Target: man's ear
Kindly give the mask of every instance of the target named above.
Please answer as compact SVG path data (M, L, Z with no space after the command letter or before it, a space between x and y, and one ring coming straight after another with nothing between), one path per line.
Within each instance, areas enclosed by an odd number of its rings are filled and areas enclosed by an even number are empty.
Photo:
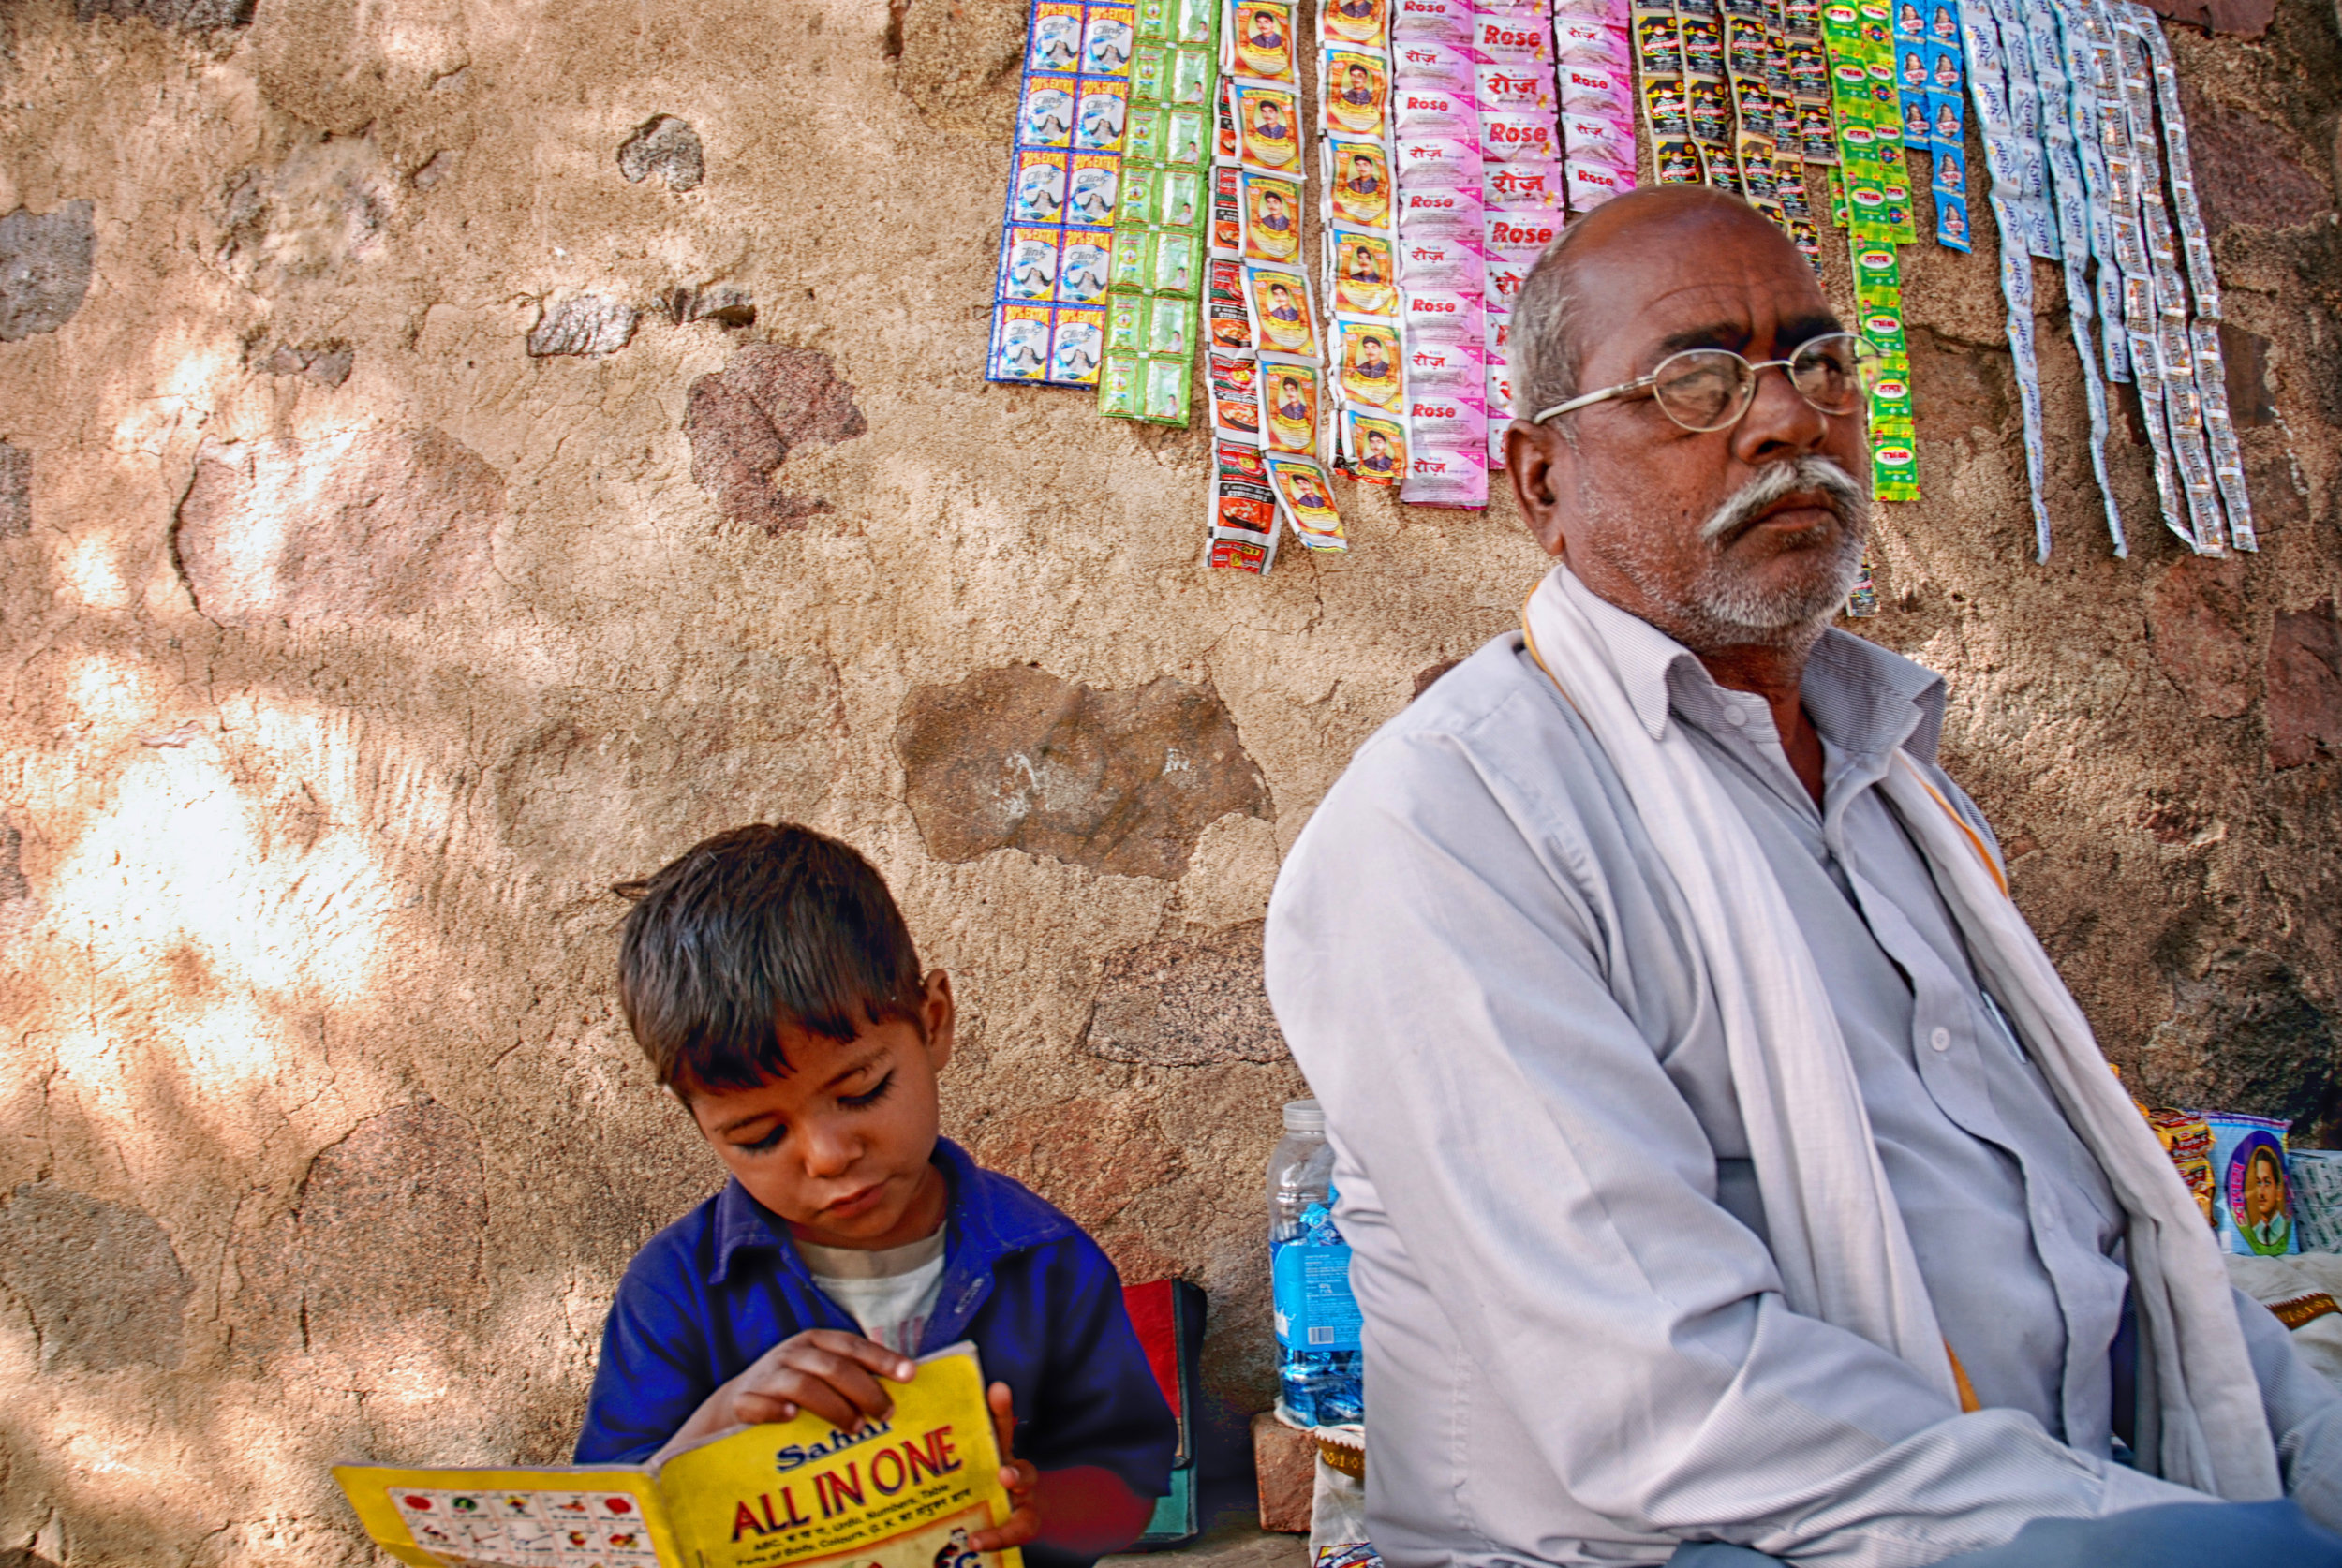
M1564 493L1575 454L1574 447L1550 428L1516 418L1505 433L1506 467L1522 517L1543 550L1557 557L1564 553L1565 541L1561 524L1559 496Z

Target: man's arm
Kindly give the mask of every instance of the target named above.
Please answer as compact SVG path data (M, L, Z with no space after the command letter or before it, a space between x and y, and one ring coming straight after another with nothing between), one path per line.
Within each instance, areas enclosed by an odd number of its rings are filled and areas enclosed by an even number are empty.
M2232 1293L2272 1432L2276 1441L2286 1490L2313 1519L2342 1531L2342 1392L2305 1363L2290 1340L2290 1331L2265 1307L2240 1290Z
M1312 821L1278 883L1267 934L1268 984L1280 1023L1326 1109L1339 1146L1369 1175L1419 1280L1532 1435L1537 1457L1577 1501L1635 1530L1740 1543L1817 1564L1920 1561L2003 1542L2036 1516L2086 1516L2199 1495L2116 1468L2054 1442L2031 1417L2005 1410L1962 1414L1905 1363L1855 1335L1786 1310L1767 1248L1717 1202L1716 1160L1697 1119L1607 978L1613 966L1697 966L1679 954L1631 954L1597 854L1558 777L1505 777L1447 736L1417 731L1385 736L1368 748ZM1481 722L1551 725L1516 706Z

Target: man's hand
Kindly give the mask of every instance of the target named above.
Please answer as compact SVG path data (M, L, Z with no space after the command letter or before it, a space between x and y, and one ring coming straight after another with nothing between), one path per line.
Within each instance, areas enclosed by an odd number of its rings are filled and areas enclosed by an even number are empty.
M848 1430L892 1413L893 1400L878 1379L908 1383L916 1368L912 1359L856 1335L839 1330L818 1329L800 1333L783 1341L711 1394L660 1451L658 1460L732 1427L793 1419L802 1409Z
M974 1551L990 1553L1045 1539L1051 1545L1086 1556L1104 1555L1128 1546L1142 1533L1153 1511L1152 1501L1138 1497L1117 1473L1097 1466L1082 1466L1042 1473L1031 1462L1014 1458L1015 1419L1012 1392L1006 1383L993 1383L986 1391L1003 1466L999 1476L1012 1501L1012 1515L1000 1525L973 1533L969 1544Z

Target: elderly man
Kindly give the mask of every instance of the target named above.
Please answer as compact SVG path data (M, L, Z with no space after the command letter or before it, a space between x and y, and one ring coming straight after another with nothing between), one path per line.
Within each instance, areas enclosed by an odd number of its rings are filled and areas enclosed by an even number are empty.
M1327 1113L1366 1347L1371 1534L1393 1568L1435 1564L2342 1564L2342 1397L2301 1365L2273 1316L2231 1291L2202 1220L2012 904L1983 818L1934 763L1945 690L1934 674L1829 625L1857 575L1867 526L1863 345L1845 334L1793 246L1748 206L1708 190L1669 185L1621 198L1575 224L1532 272L1513 321L1523 408L1505 443L1519 507L1557 565L1525 605L1525 623L1445 676L1362 749L1294 847L1270 906L1267 977L1278 1017Z

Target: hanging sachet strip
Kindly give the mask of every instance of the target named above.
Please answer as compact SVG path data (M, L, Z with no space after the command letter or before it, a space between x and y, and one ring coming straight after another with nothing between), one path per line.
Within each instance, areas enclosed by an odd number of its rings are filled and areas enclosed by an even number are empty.
M1346 536L1322 465L1327 407L1316 313L1302 247L1306 212L1306 149L1297 40L1301 24L1296 4L1283 0L1231 0L1223 30L1224 80L1214 199L1235 214L1235 255L1214 259L1235 275L1217 284L1225 292L1232 281L1244 313L1245 343L1238 366L1222 374L1242 383L1252 401L1238 411L1249 444L1258 449L1239 477L1224 458L1215 466L1224 490L1245 503L1240 517L1228 518L1215 498L1216 528L1248 520L1263 490L1274 510L1310 550L1346 550ZM1223 444L1233 433L1215 425Z
M1892 11L1888 0L1860 0L1860 52L1868 76L1868 115L1874 136L1873 154L1887 203L1883 215L1895 244L1910 244L1919 239L1904 142L1904 125L1897 80Z
M2090 252L2089 188L2075 130L2085 119L2076 111L2077 96L2087 99L2089 90L2075 94L2058 15L2062 0L2038 0L2019 13L2031 69L2043 111L2044 141L2051 183L2052 209L2059 242L2071 324L2091 424L2090 453L2094 475L2100 491L2114 555L2127 556L2127 542L2107 465L2108 403L2094 339L2092 297L2087 277Z
M1819 229L1809 196L1796 79L1792 69L1789 9L1785 0L1768 0L1763 20L1764 76L1771 121L1773 187L1780 213L1778 220L1801 252L1819 272L1820 266ZM1804 15L1817 31L1817 12L1812 0L1801 0Z
M1280 288L1291 291L1294 309L1313 325L1316 316L1300 244L1305 211L1299 74L1292 45L1299 22L1296 13L1254 0L1235 0L1228 23L1237 30L1228 53L1238 74L1231 79L1229 99L1238 150L1241 258L1253 311L1258 429L1265 477L1287 525L1312 551L1344 551L1347 540L1324 466L1327 405L1320 344L1299 341L1278 303ZM1387 256L1353 256L1353 270L1366 285L1387 275ZM1260 129L1265 122L1290 141L1274 140Z
M1690 133L1686 74L1679 17L1672 0L1635 0L1630 16L1631 35L1639 79L1638 97L1653 149L1655 178L1659 184L1697 184L1705 177L1701 155ZM1577 0L1556 0L1556 16L1559 20ZM1574 126L1577 110L1565 107L1565 138Z
M1631 81L1625 34L1607 23L1573 18L1558 22L1549 20L1546 0L1519 0L1518 6L1490 0L1475 11L1473 81L1481 150L1481 225L1475 240L1482 264L1482 330L1458 389L1476 394L1481 428L1483 505L1488 475L1505 468L1504 434L1515 411L1509 367L1510 323L1519 291L1532 266L1561 231L1566 180L1586 180L1582 200L1594 206L1633 184L1632 170L1579 162L1574 177L1567 171L1559 112L1557 59L1565 46L1579 67L1596 66L1624 85Z
M1104 415L1182 426L1188 424L1200 330L1199 304L1206 286L1212 107L1217 95L1219 0L1137 0L1137 36L1129 93L1129 121L1106 281L1104 363L1098 386L1100 410Z
M1257 334L1245 301L1244 267L1247 257L1263 249L1288 263L1297 259L1300 237L1299 181L1288 176L1301 157L1294 18L1289 0L1268 0L1222 13L1219 27L1221 77L1215 91L1205 300L1206 389L1214 439L1207 560L1211 568L1266 573L1274 560L1278 537L1276 507L1260 450L1265 425ZM1248 170L1233 106L1239 80L1272 89L1269 96L1253 96L1251 151L1268 167Z
M2156 391L2172 471L2172 488L2162 491L2166 525L2201 554L2219 554L2224 550L2223 527L2194 384L2193 346L2186 330L2188 309L2162 186L2162 161L2156 129L2151 59L2137 11L2123 6L2110 7L2135 176L2139 244L2143 252L2142 275L2135 277L2126 264L2126 313L2133 367L2144 407L2151 381ZM2158 422L2151 415L2147 421L2152 436Z
M1901 165L1901 111L1895 86L1890 14L1884 5L1855 5L1833 2L1822 7L1823 41L1832 92L1856 297L1858 332L1878 351L1883 362L1871 389L1869 427L1874 495L1880 500L1911 500L1919 496L1910 369L1902 310L1900 266L1894 244L1910 228L1907 187Z
M2107 313L2107 336L2122 345L2120 374L2110 364L2110 379L2130 379L2139 399L2142 422L2147 434L2160 513L2169 528L2195 549L2196 541L2183 516L2184 503L2166 417L2164 388L2156 339L2157 311L2142 209L2142 186L2147 177L2139 161L2120 34L2103 0L2075 0L2090 35L2100 146L2108 172L2109 225L2119 297L2116 306Z
M1546 72L1554 84L1563 162L1564 192L1568 212L1580 214L1636 186L1638 178L1635 126L1635 52L1638 47L1639 18L1627 0L1554 0L1551 8L1553 55ZM1662 7L1669 33L1672 38L1672 11Z
M1390 55L1394 76L1407 84L1394 91L1387 119L1399 183L1398 234L1401 361L1384 366L1385 325L1371 318L1338 320L1336 350L1345 398L1356 407L1396 412L1403 426L1405 458L1401 498L1412 503L1467 508L1487 504L1483 221L1486 214L1475 78L1477 17L1468 0L1410 0L1393 21Z
M1927 179L1936 213L1935 241L1939 245L1965 253L1971 250L1964 135L1965 66L1955 0L1897 0L1895 51L1906 167L1915 185L1922 175Z
M1030 18L991 323L986 379L1090 388L1100 385L1105 332L1110 245L1125 152L1140 7L1122 0L1035 0ZM1167 0L1148 0L1159 12Z
M2155 15L2134 5L2132 15L2149 50L2163 133L2164 161L2172 193L2171 213L2178 233L2195 306L2189 325L2195 386L2220 503L2224 506L2230 542L2242 551L2257 551L2258 543L2244 477L2241 454L2225 393L2225 370L2217 327L2221 315L2220 294L2193 177L2192 155L2170 46Z
M1327 316L1321 355L1336 421L1335 462L1363 484L1397 487L1407 476L1410 454L1404 416L1404 380L1401 330L1400 172L1394 161L1390 102L1398 80L1386 0L1321 0L1317 22L1320 64L1319 141L1323 196L1321 229Z
M2073 134L2072 150L2082 195L2079 230L2072 232L2073 218L2061 208L2066 274L2091 423L2091 455L2114 555L2127 556L2127 534L2106 466L2112 423L2107 381L2127 378L2118 268L2112 247L2111 176L2104 155L2101 105L2108 95L2103 58L2092 46L2085 6L2074 0L2049 0ZM2091 341L2094 317L2098 343Z
M1990 199L2000 237L1998 249L2008 339L2020 396L2031 509L2035 526L2037 556L2046 560L2051 547L2050 521L2044 496L2042 413L2033 328L2032 274L2024 203L2025 168L2010 114L2006 53L1997 20L1985 0L1961 0L1961 20L1965 52L1967 82L1976 110L1990 181Z
M1820 229L1825 222L1846 227L1838 167L1838 140L1819 0L1785 0L1782 18L1785 63L1790 92L1790 116L1785 121L1781 141L1783 152L1794 155L1800 165L1799 191L1804 209L1802 220L1791 208L1791 232L1802 252L1820 268Z

